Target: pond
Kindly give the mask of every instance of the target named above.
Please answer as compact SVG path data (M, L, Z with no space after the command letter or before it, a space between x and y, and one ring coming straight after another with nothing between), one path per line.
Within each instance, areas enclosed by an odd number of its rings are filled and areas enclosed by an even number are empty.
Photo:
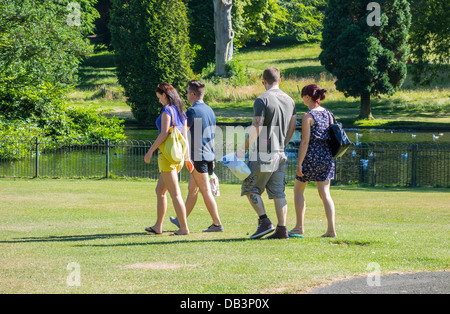
M450 131L427 131L407 129L346 129L348 135L353 144L349 151L337 161L337 174L335 182L339 184L360 183L375 185L428 186L450 186ZM140 129L126 128L127 141L108 145L104 143L94 144L71 144L59 143L50 150L41 145L37 155L34 141L29 141L28 156L19 160L0 160L0 177L31 177L35 176L54 177L105 177L107 173L114 177L141 177L157 179L159 175L157 157L153 158L151 166L143 163L143 157L158 135L158 131L153 129ZM297 129L287 150L289 164L286 181L292 183L295 179L295 169L298 156L298 148L301 138L301 129ZM216 171L222 182L235 182L239 181L218 161ZM238 138L243 139L245 130L242 126L228 129L236 133L230 138L236 142ZM234 151L236 143L224 143L222 154ZM184 169L181 174L181 179L185 181L190 177ZM220 126L225 140L227 126ZM217 157L221 157L220 149L216 148ZM217 138L215 145L219 145Z
M36 177L73 178L136 177L157 179L159 175L156 155L149 166L143 162L143 157L151 145L151 141L133 140L115 142L85 143L40 143L37 147L34 141L25 142L27 152L26 156L18 160L0 159L0 177ZM344 156L336 160L337 168L334 184L367 184L376 186L381 185L450 187L450 144L387 143L383 142L373 143L358 142L354 144ZM287 150L289 161L286 177L286 182L293 183L295 179L295 172L298 153L298 146L290 145ZM221 182L239 182L221 162L217 162L215 171ZM189 178L189 174L184 167L179 178L186 182ZM233 149L233 144L224 146L224 151ZM216 154L220 158L220 153Z

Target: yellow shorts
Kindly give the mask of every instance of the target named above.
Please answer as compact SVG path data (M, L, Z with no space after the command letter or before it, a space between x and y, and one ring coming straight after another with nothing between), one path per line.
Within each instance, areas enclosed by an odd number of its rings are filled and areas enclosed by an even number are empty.
M181 163L177 164L172 164L165 158L163 154L159 151L158 156L158 161L159 171L162 172L170 172L174 170L175 168L177 171L177 173L179 173L183 167L184 163L184 158L183 161Z

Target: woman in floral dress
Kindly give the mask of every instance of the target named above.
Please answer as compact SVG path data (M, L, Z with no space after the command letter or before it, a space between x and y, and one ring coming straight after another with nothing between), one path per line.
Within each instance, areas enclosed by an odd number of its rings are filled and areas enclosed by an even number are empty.
M336 237L335 224L335 207L330 192L331 179L333 181L335 174L335 162L332 156L328 142L329 136L328 132L331 120L331 113L326 109L322 107L320 101L324 100L327 91L314 84L303 87L302 98L305 104L310 109L302 116L302 139L299 150L294 191L294 196L297 218L297 225L288 233L293 237L301 237L304 233L304 219L306 208L304 193L307 184L311 181L315 181L324 206L328 223L327 231L322 237Z

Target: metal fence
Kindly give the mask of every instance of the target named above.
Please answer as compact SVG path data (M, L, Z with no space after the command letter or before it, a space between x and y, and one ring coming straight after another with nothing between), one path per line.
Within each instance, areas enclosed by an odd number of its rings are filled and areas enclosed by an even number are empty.
M36 139L31 141L17 142L9 142L0 139L0 177L97 178L116 178L133 177L157 179L159 175L157 161L157 155L153 157L150 165L144 163L143 158L152 143L148 141L138 141L134 140L94 142L76 141L66 142L40 141ZM336 178L333 184L366 184L376 186L392 185L397 186L421 186L450 187L450 145L436 144L396 144L374 143L358 143L350 148L344 156L336 160ZM298 150L298 146L292 145L287 149L289 160L289 165L286 176L287 183L293 183L295 179L295 172ZM221 162L217 162L215 172L221 182L240 182ZM180 174L180 180L187 181L189 177L188 171L184 167ZM9 154L5 153L7 147Z

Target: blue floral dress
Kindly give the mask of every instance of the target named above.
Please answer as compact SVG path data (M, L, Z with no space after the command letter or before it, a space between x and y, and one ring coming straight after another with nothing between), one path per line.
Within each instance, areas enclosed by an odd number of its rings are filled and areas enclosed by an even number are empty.
M307 152L304 160L302 166L303 177L296 176L296 179L302 182L334 180L335 176L335 162L332 156L329 145L329 134L328 132L331 120L329 111L326 109L322 111L310 110L307 112L314 118L314 123L311 127L310 140Z

